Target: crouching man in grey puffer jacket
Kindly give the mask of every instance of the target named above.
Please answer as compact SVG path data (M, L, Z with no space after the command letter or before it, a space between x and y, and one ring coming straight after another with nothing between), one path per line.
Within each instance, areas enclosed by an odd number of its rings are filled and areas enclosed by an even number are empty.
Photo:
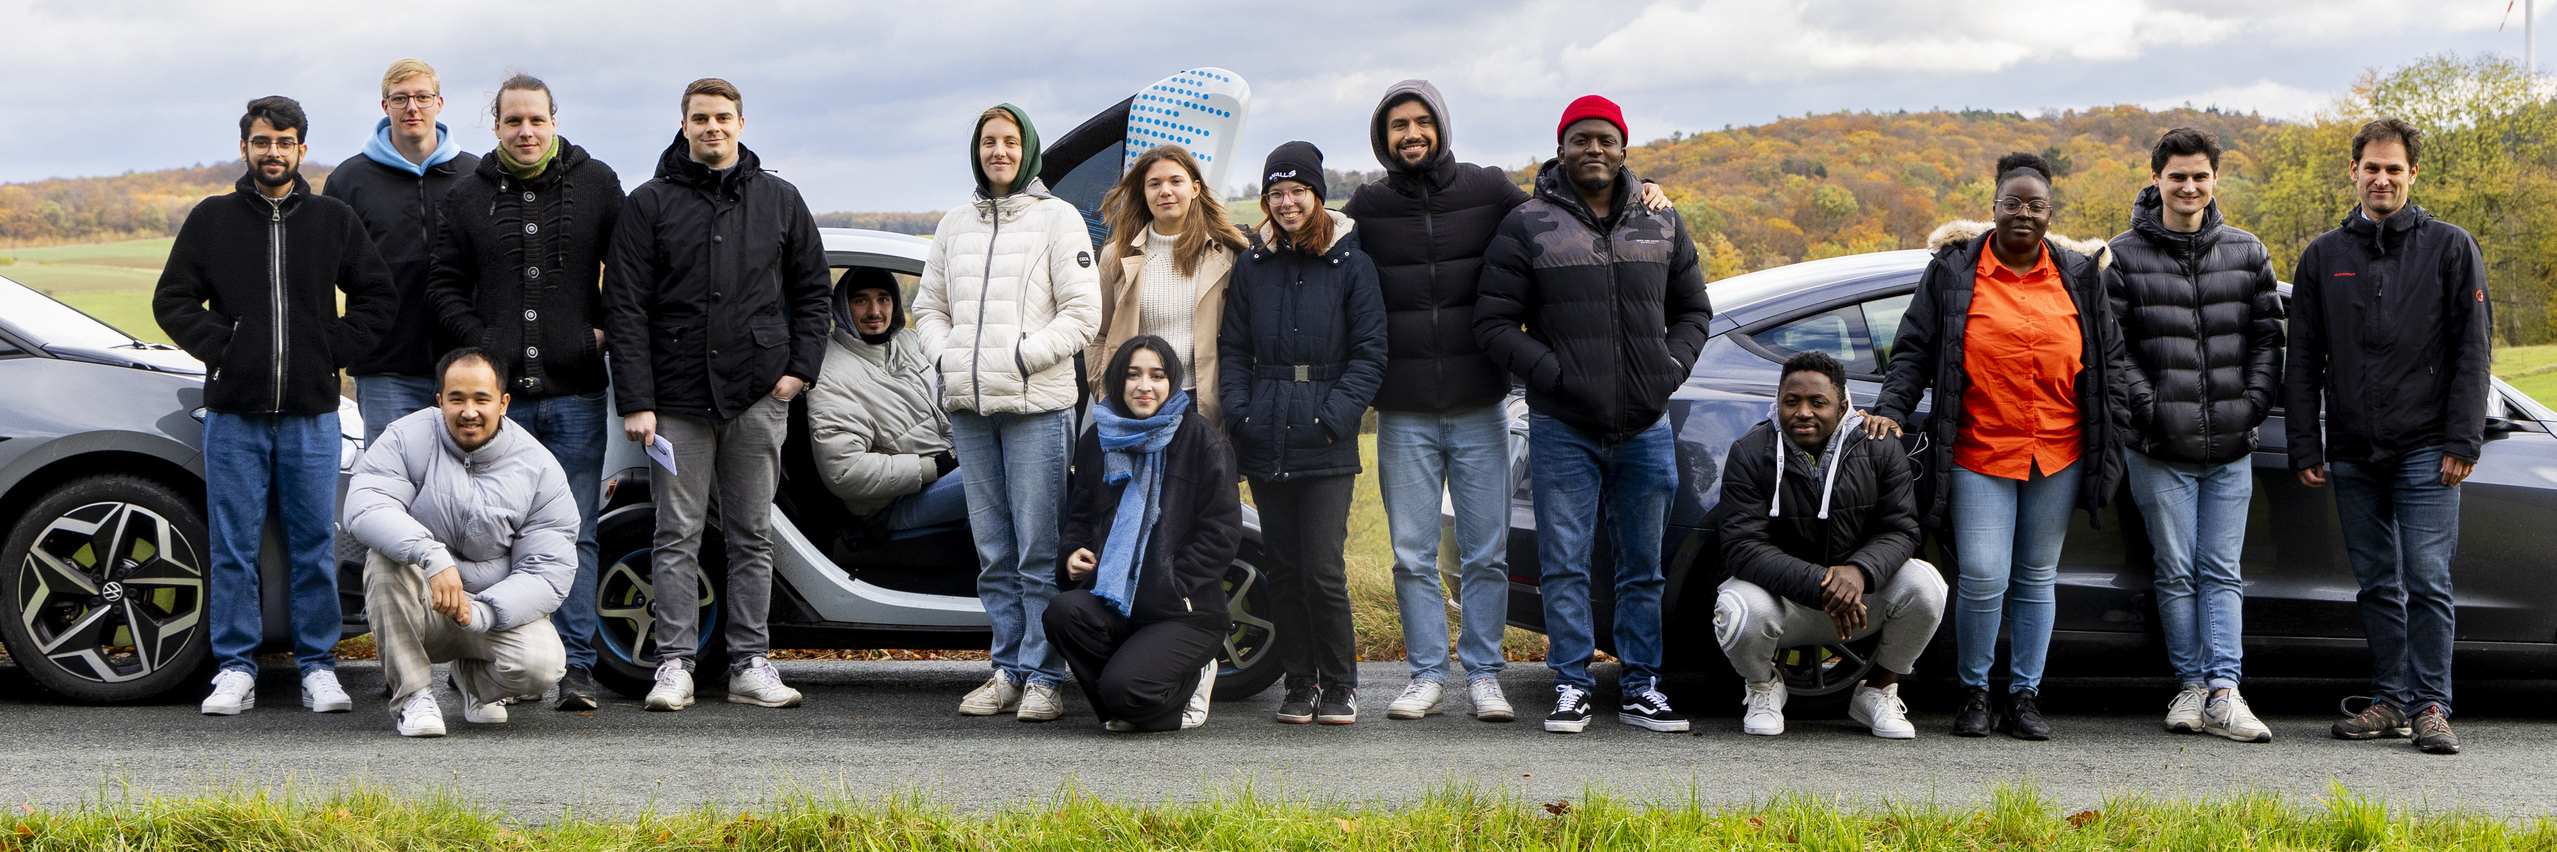
M564 675L564 647L547 617L563 603L575 575L579 514L560 464L529 433L506 425L506 379L487 351L467 346L445 355L437 367L436 406L397 419L368 447L356 466L343 509L343 527L369 549L364 578L366 610L389 686L396 730L405 737L442 737L446 726L429 682L433 663L450 663L467 722L503 723L507 698L541 695Z

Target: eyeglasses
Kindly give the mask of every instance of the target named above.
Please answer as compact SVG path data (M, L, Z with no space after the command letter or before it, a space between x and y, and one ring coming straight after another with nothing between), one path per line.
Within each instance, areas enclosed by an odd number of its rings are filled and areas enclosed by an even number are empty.
M291 136L278 139L270 139L266 137L254 137L244 142L247 148L253 151L263 152L268 151L285 151L298 147L299 141Z
M384 100L389 107L395 109L404 109L408 107L413 99L421 107L430 106L441 100L441 95L437 93L411 94L394 94L386 96Z
M2037 215L2048 214L2054 209L2054 205L2040 200L2025 202L2013 197L2003 197L1996 200L1995 207L1999 213L2011 215L2028 210Z

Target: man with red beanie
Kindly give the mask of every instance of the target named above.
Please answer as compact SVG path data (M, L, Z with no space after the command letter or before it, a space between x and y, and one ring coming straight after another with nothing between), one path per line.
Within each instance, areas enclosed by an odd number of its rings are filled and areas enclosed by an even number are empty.
M1558 125L1558 156L1540 167L1533 198L1506 216L1485 255L1474 324L1475 337L1491 360L1526 381L1542 601L1558 698L1545 730L1566 733L1584 731L1592 712L1590 663L1596 646L1589 590L1596 520L1603 519L1615 564L1614 653L1622 662L1620 720L1655 731L1686 731L1689 726L1656 688L1661 660L1662 536L1677 477L1672 433L1664 413L1669 396L1684 380L1705 341L1711 314L1698 251L1675 210L1651 210L1636 203L1639 181L1624 165L1628 132L1619 106L1594 94L1571 102Z

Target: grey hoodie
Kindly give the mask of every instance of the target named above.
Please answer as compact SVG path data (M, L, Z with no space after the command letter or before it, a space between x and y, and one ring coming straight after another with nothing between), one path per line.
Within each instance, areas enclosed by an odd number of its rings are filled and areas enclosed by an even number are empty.
M440 409L428 408L395 420L366 450L356 465L344 503L343 525L361 544L430 577L449 567L458 569L466 590L474 597L471 632L508 629L545 618L565 600L577 568L575 545L581 519L560 464L527 431L500 417L498 434L476 451L464 452L446 431Z
M1403 172L1427 174L1452 158L1452 125L1443 95L1427 80L1409 79L1391 85L1372 114L1370 126L1371 143L1375 156L1388 172ZM1394 151L1392 142L1387 136L1386 117L1392 106L1407 97L1416 97L1428 108L1435 123L1437 142L1420 163L1414 166L1406 166Z

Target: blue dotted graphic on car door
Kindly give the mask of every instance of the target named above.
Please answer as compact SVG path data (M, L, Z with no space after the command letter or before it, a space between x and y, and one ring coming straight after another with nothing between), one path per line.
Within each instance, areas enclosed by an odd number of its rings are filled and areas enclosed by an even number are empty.
M1140 91L1130 108L1123 168L1130 167L1146 151L1163 144L1181 145L1199 159L1210 187L1223 187L1230 160L1248 108L1249 87L1239 76L1223 69L1210 67L1181 72Z

